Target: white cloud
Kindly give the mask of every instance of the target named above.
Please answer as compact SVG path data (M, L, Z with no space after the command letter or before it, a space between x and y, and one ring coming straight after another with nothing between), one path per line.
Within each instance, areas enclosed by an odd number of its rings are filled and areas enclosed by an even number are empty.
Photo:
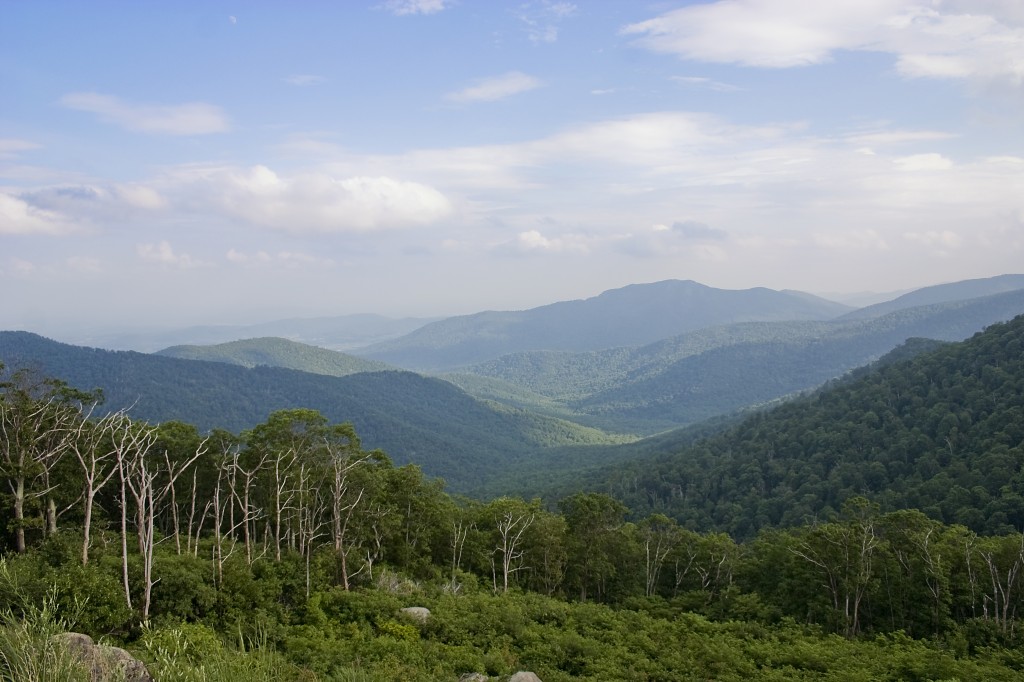
M206 265L184 253L176 254L168 241L164 240L156 244L141 244L137 246L136 252L143 260L181 269L192 269Z
M86 222L101 223L127 220L144 213L150 213L166 207L166 200L154 189L142 183L101 185L97 184L59 185L23 192L19 197L36 209L50 212L54 215L66 216L66 220L81 224Z
M615 251L632 256L647 258L657 258L666 256L691 255L703 260L722 261L727 259L727 252L724 246L729 239L729 233L694 220L675 221L672 225L657 223L647 228L638 228L626 233L613 236L609 241Z
M320 266L330 266L334 265L334 259L320 257L300 252L282 251L277 254L277 259L291 267Z
M229 262L240 264L257 264L270 262L271 258L270 255L264 251L259 251L252 255L245 252L234 249L229 249L225 256Z
M99 259L93 257L79 256L73 256L66 259L65 263L68 269L84 274L98 274L102 272L102 268Z
M426 15L436 13L444 10L452 4L450 0L389 0L382 6L388 11L397 16L413 15L420 14Z
M66 218L57 212L37 207L15 195L0 192L0 234L62 234L72 231L73 227Z
M559 23L577 13L578 8L574 3L566 2L553 2L549 0L541 0L537 2L530 2L522 4L515 10L518 17L524 25L529 41L536 43L553 43L558 40L559 30Z
M770 68L785 68L829 62L839 50L879 51L896 55L896 70L908 77L1008 79L1016 85L1024 81L1024 29L1020 24L1020 11L1007 12L1003 3L938 3L921 0L849 0L809 3L799 0L722 0L685 7L622 28L624 34L637 36L636 43L641 47L691 60Z
M925 130L893 130L880 129L876 130L865 130L846 135L843 139L855 145L885 146L937 141L952 139L958 136L945 131Z
M712 227L704 223L692 220L674 222L670 229L682 238L687 240L700 241L721 241L728 238L728 234L723 230Z
M569 252L584 253L588 252L589 248L585 240L577 235L570 235L550 238L543 235L540 231L535 229L521 232L516 235L515 239L500 246L498 250L511 253L522 254L536 254L543 253L552 254Z
M10 274L19 277L29 277L37 271L36 265L30 261L13 257L9 262L11 267Z
M445 99L455 102L496 101L517 94L538 88L542 85L540 80L532 76L517 71L513 71L502 75L479 80L473 85L458 91L447 94Z
M899 170L909 172L943 170L947 170L953 167L953 162L939 154L935 153L926 153L903 157L893 159L893 163Z
M829 232L818 232L812 236L813 242L819 246L829 249L843 251L847 250L854 251L885 251L889 250L889 245L881 234L876 229L860 229L850 230L836 229Z
M39 148L38 144L25 140L13 138L0 138L0 159L11 158L18 156L23 152Z
M296 74L288 76L284 79L286 83L296 86L302 87L316 85L326 82L326 78L322 76L309 74Z
M135 132L176 135L198 135L224 132L229 129L228 119L220 107L204 103L190 103L178 105L149 105L128 103L116 97L88 92L66 94L60 101L66 108L94 113L103 121L115 124Z
M672 11L655 18L624 27L623 33L639 36L638 44L649 49L699 61L742 64L752 66L784 68L819 63L828 60L835 49L849 49L871 39L873 29L877 28L879 18L898 8L900 3L893 0L866 0L806 3L800 0L720 0L707 4L699 4Z
M741 90L736 86L732 85L705 77L683 76L673 76L670 79L685 86L696 87L708 89L718 92L735 92Z
M313 172L282 177L264 165L247 168L224 167L183 169L164 180L180 205L199 213L213 212L248 223L295 232L340 232L412 227L430 224L449 216L453 210L450 200L431 186L384 177L357 176L339 179L325 173Z
M940 231L931 230L920 232L909 232L904 234L904 238L910 242L924 246L937 251L944 252L950 249L954 249L960 246L962 242L961 237L951 230L944 230Z
M230 248L226 255L228 261L237 265L260 266L275 263L283 264L288 267L323 266L334 266L334 260L301 252L289 251L281 251L273 255L265 251L261 250L251 254Z

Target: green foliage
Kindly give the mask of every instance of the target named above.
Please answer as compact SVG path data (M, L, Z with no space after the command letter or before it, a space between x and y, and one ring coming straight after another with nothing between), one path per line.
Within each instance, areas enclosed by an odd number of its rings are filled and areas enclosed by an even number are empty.
M0 649L10 670L62 665L43 630L69 627L53 617L58 612L88 632L139 650L162 680L266 679L438 680L476 671L499 677L530 668L546 680L1018 679L1024 666L1018 617L1024 600L1024 536L1013 528L1024 519L1024 486L1021 482L1023 318L911 360L892 359L808 398L734 424L727 431L687 446L684 457L650 460L619 483L650 505L638 515L608 492L575 493L562 499L557 513L538 500L503 497L484 503L453 499L415 466L395 467L383 452L364 450L362 432L310 408L277 411L240 437L217 431L206 441L188 423L168 422L154 429L154 450L138 453L158 490L170 490L176 466L203 451L193 479L149 509L111 487L98 496L91 558L83 566L75 514L59 531L45 523L22 551L0 561ZM24 482L27 499L59 492L71 498L83 483L72 468L49 483L5 469L6 482ZM18 431L34 443L61 444L58 435L79 433L44 420ZM151 567L135 534L152 523L157 541ZM401 614L409 606L426 607L432 615L420 623ZM47 414L27 395L24 414ZM152 587L148 624L139 600ZM986 535L958 523L967 518L982 522Z
M352 423L368 449L383 449L398 465L414 462L430 475L444 477L450 487L461 490L490 476L496 462L510 461L554 445L616 441L562 420L480 402L448 382L401 371L366 372L337 377L266 366L248 368L221 363L208 363L154 355L83 348L57 343L26 332L0 332L0 347L9 366L25 364L39 366L52 375L64 377L71 386L107 386L105 407L114 410L130 407L133 418L155 422L182 421L204 431L220 428L237 432L257 426L275 412L302 406L315 410L332 423Z
M83 612L83 605L80 601L70 605L62 604L55 588L38 597L28 593L24 588L20 577L12 568L6 559L0 559L0 586L3 590L5 605L0 608L0 680L7 682L84 682L89 679L88 673L77 661L60 635L68 631L74 624L77 616Z
M581 484L619 497L637 513L660 512L676 518L685 527L723 529L738 538L752 538L759 529L777 525L790 526L833 517L846 499L860 494L879 503L884 512L913 507L946 524L963 524L978 532L1005 533L1024 525L1024 480L1019 473L1024 462L1024 394L1020 389L1024 376L1024 318L994 326L967 341L947 346L913 359L863 370L810 396L752 416L722 434L682 448L585 477Z
M317 679L314 674L295 665L272 649L256 648L243 651L235 650L224 645L213 631L202 625L182 624L174 627L146 631L140 641L141 654L147 662L150 672L161 682L227 682L233 680L252 680L256 682L275 682L279 680L289 680L313 682Z
M97 563L82 566L72 557L54 562L55 556L44 553L32 553L27 555L13 556L0 560L0 608L16 614L26 613L43 605L50 605L64 615L67 625L77 627L89 633L101 634L125 631L134 616L125 604L124 595L114 573Z

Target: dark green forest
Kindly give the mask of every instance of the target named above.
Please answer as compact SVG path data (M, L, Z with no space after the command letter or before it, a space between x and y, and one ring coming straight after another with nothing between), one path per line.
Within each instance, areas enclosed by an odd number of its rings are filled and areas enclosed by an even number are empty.
M1024 528L1024 380L1024 356L1022 352L1023 317L995 326L963 343L947 345L909 360L883 362L830 384L811 395L751 416L728 430L691 447L591 475L585 483L593 489L609 492L639 512L662 512L693 528L713 528L747 539L764 527L796 525L836 513L846 499L859 494L873 500L885 511L913 508L945 524L958 524L982 533L1002 533Z
M478 401L446 381L399 370L360 373L346 376L328 376L278 367L258 366L250 368L219 362L205 362L126 351L116 352L62 344L28 332L0 332L0 359L12 367L30 367L42 375L60 378L79 389L103 388L107 409L131 408L132 414L153 423L175 420L191 423L204 432L217 428L238 432L254 427L276 410L313 407L333 422L351 421L369 447L385 449L398 464L414 462L430 475L443 476L453 489L468 490L490 475L495 463L512 463L525 453L557 445L613 443L625 440L568 421L505 406Z
M470 671L498 678L526 668L548 680L827 679L1020 679L1024 666L1016 611L1024 599L1024 510L1021 471L1024 437L1024 317L959 343L911 348L802 398L633 467L619 468L600 485L545 498L500 497L486 501L454 497L412 463L397 467L383 450L365 448L354 425L305 408L280 409L245 431L203 430L182 421L146 423L121 410L104 410L102 391L84 392L56 378L11 365L0 376L0 474L5 479L0 577L0 658L8 671L46 652L53 631L68 628L126 646L147 662L157 679L453 680ZM426 607L430 616L408 615L404 607Z

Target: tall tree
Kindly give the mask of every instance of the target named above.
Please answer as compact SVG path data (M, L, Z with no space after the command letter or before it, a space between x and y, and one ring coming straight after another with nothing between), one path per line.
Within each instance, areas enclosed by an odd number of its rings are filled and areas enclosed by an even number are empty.
M622 503L608 495L599 493L579 493L562 500L559 505L566 521L569 544L569 577L578 591L581 601L593 596L601 600L607 594L608 582L616 574L618 567L616 559L625 538L622 534L625 514L629 511Z
M44 497L43 532L55 532L58 512L54 498L50 474L67 452L84 404L99 399L100 394L79 391L56 379L41 378L34 372L23 368L8 375L0 364L0 473L6 478L10 491L16 552L26 552L26 502Z

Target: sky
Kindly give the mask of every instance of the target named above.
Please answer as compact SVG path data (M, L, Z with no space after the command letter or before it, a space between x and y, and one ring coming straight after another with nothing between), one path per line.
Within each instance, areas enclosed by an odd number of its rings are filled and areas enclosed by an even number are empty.
M432 317L533 307L642 282L687 278L724 290L763 287L823 293L883 292L1024 271L1024 5L1018 0L716 0L706 2L425 0L271 2L204 0L172 2L0 0L0 329L115 328L251 323L283 318L373 313L394 317Z

